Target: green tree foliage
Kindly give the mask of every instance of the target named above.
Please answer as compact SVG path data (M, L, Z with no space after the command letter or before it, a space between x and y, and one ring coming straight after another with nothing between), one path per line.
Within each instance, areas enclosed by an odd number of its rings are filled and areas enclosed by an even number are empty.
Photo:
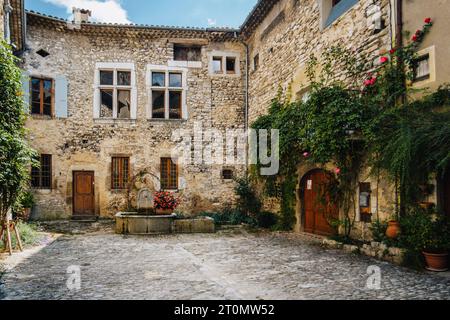
M20 194L28 187L29 177L29 169L34 153L26 142L24 124L26 117L24 112L22 87L21 82L21 70L16 66L17 60L12 54L9 47L6 43L0 42L0 219L4 219L8 211L15 203Z

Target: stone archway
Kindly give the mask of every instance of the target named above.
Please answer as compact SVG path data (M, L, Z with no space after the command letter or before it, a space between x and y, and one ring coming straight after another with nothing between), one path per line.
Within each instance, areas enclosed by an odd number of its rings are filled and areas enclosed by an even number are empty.
M328 184L333 178L331 174L322 169L313 169L304 175L300 182L299 194L300 206L301 227L302 231L309 233L321 235L333 235L337 231L329 224L330 219L339 219L339 209L338 205L331 203L330 196L326 189Z

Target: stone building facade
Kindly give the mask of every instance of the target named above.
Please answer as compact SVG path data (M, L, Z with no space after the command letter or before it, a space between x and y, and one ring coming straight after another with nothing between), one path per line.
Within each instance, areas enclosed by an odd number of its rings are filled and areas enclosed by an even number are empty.
M161 189L162 158L171 158L176 142L171 136L178 130L185 130L191 137L200 124L204 131L211 128L218 130L226 137L225 129L244 129L244 63L245 51L234 30L218 30L182 29L102 25L91 23L72 23L30 12L27 18L27 51L23 57L23 69L26 73L29 92L33 95L34 85L39 91L39 81L44 80L42 87L51 86L49 112L32 96L25 99L31 102L32 113L27 123L31 144L42 155L50 155L42 170L37 172L35 193L37 202L33 215L36 219L60 219L69 218L76 214L76 188L94 188L90 191L91 200L90 209L80 216L91 215L109 217L121 210L127 209L129 199L136 206L136 195L129 195L128 190L146 188L153 192ZM171 186L181 198L180 211L187 214L208 210L217 210L226 204L234 201L234 183L230 176L224 176L224 170L230 170L233 177L244 174L244 163L207 165L193 161L193 163L179 163ZM152 111L152 97L161 91L167 109L172 103L172 92L180 93L182 118L170 119L169 110L163 112L164 119L156 119ZM125 164L119 163L119 170L128 170L132 186L123 185L113 186L113 158L128 158ZM111 85L118 84L119 72L125 72L125 90L117 86L106 92L101 91L102 71L112 71L116 79ZM199 55L195 61L174 60L175 48L191 48ZM109 93L114 107L104 113L103 97ZM212 70L211 65L216 58L222 59L222 72ZM116 105L128 104L128 111L114 116ZM80 180L87 179L89 186L77 186L77 174L81 175ZM125 92L125 102L119 95L114 99L115 92ZM165 78L168 83L152 83ZM178 87L173 91L165 87ZM44 181L50 174L50 182Z
M164 170L162 159L170 157L176 143L170 138L176 130L198 131L200 122L204 129L218 129L224 136L227 129L244 129L267 111L280 88L294 99L301 99L308 94L309 86L304 67L311 54L319 55L326 48L338 44L376 59L393 47L395 39L396 11L395 0L260 0L239 30L234 30L105 25L88 22L90 13L80 9L74 16L81 21L69 22L31 12L27 14L27 49L23 57L24 79L34 78L44 91L47 83L53 91L46 115L44 102L36 103L41 114L32 114L27 124L30 130L30 140L35 148L51 163L47 187L35 188L37 203L33 217L40 219L59 219L73 217L78 175L92 185L92 215L108 217L127 207L127 202L136 204L135 193L124 188L114 188L114 172L126 162L132 181L130 189L161 190L161 176ZM246 173L245 163L225 164L190 163L177 165L176 188L182 200L181 212L188 214L216 210L235 201L231 176L242 176ZM375 218L388 219L394 210L394 189L387 181L374 181L368 169L360 176L359 204L355 237L365 238L368 234L369 221ZM180 104L181 119L156 119L153 114L154 92L164 90L163 99L170 105L172 87L157 88L153 87L153 73L164 73L168 83L171 72L182 75L177 91L181 91ZM298 167L297 206L297 231L320 233L320 230L307 230L304 193L318 174L334 171L333 163L323 167L305 166ZM125 90L129 107L124 120L117 109L121 101L120 94L113 98L111 110L102 106L104 90L115 94ZM418 17L423 13L412 5L405 13L405 27L416 27L407 16ZM110 71L116 80L104 89L101 82L103 71ZM445 58L445 46L440 38L430 39ZM116 86L122 71L130 74L125 87ZM446 21L439 9L434 7L432 14L440 15L441 33L445 29ZM267 203L268 210L278 211L278 204L273 199ZM170 118L170 109L158 116ZM200 151L191 145L191 153L198 155ZM206 145L216 147L216 140ZM42 173L35 182L42 183ZM33 103L33 97L24 97ZM28 87L24 92L34 92ZM436 194L429 201L436 201Z
M5 15L4 4L4 0L0 0L0 36L3 40L4 34Z
M278 94L280 87L285 95L292 95L292 99L300 99L307 94L309 87L306 71L306 64L312 53L318 57L325 49L338 44L352 50L357 54L363 53L374 60L392 48L391 9L389 0L380 0L342 1L333 6L334 1L320 0L297 1L293 0L267 1L266 14L258 20L250 15L248 28L243 30L243 35L248 43L250 54L249 122L256 120L259 116L266 113L272 101ZM321 230L307 229L304 192L316 182L313 177L322 172L333 172L335 167L330 164L324 167L305 165L298 167L299 179L297 189L296 227L296 231L305 231L317 233L327 233L330 229ZM393 210L393 191L389 183L383 182L379 184L366 173L361 175L361 184L370 188L370 205L368 209L373 217L377 215L382 219L388 219ZM356 227L357 237L364 237L368 232L369 224L362 222L363 216L358 212ZM266 204L270 209L277 211L278 202L274 199Z

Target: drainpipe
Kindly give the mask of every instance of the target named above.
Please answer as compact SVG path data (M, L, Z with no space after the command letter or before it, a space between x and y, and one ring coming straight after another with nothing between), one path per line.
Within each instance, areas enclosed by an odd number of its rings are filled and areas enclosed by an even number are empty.
M397 48L398 48L402 47L403 43L403 0L396 0L396 39L395 44Z
M245 48L245 96L244 117L244 121L245 131L247 135L246 142L246 153L245 157L246 161L246 177L248 177L249 165L249 159L248 155L249 149L249 138L248 134L249 126L249 47L247 43L245 43L245 41L241 39L241 43Z

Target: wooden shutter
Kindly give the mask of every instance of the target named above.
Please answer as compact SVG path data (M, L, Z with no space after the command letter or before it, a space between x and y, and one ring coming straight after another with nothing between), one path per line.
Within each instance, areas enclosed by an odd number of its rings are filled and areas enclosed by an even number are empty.
M57 76L55 79L55 116L58 118L67 118L68 116L68 106L67 101L68 89L68 85L67 78L64 76Z

